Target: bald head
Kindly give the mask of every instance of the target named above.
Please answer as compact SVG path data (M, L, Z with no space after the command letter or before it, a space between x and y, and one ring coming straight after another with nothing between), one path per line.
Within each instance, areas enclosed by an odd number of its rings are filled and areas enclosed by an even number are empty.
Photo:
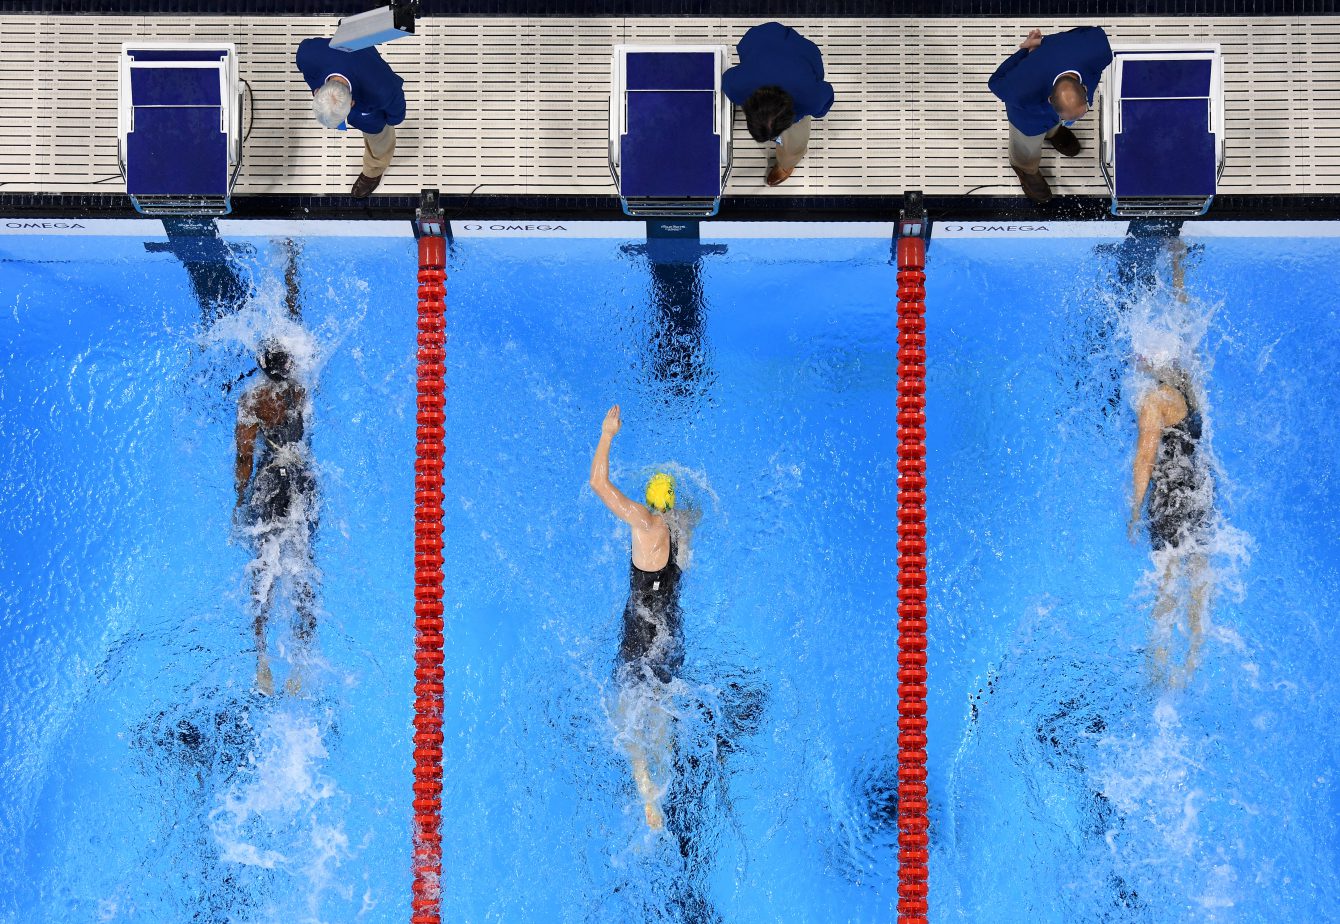
M1056 82L1049 100L1052 106L1062 121L1072 121L1081 118L1088 110L1087 90L1080 81L1072 75L1062 75Z

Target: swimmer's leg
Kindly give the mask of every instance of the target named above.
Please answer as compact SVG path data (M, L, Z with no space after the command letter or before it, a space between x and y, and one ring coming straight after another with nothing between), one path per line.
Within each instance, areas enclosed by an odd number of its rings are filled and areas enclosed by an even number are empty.
M1203 623L1209 591L1208 580L1208 563L1206 554L1198 553L1192 556L1189 567L1190 595L1188 610L1189 645L1180 684L1189 682L1199 662L1200 651L1203 643Z
M654 778L665 780L672 772L673 741L670 725L670 715L664 703L658 698L656 704L652 706L648 727L646 754L649 771Z
M647 758L643 749L637 744L629 743L625 748L630 760L634 780L644 804L644 813L647 826L651 831L661 831L664 826L664 819L660 809L656 803L657 791L651 777Z
M632 707L632 701L637 695L634 690L625 690L620 695L619 720L624 732L625 741L624 748L631 765L633 778L644 805L644 812L647 825L652 831L661 831L664 826L664 818L657 803L658 791L653 781L648 752L655 754L655 730L649 737L649 744L645 746L641 741L643 728L639 728L638 717ZM652 707L658 713L662 713L658 707Z
M1161 577L1153 614L1153 628L1149 651L1149 669L1151 682L1156 686L1166 686L1169 682L1168 662L1170 657L1168 647L1171 634L1171 619L1176 603L1173 586L1177 578L1176 555L1170 557Z
M316 624L316 594L308 577L301 577L295 596L295 611L294 633L298 644L290 674L285 686L285 692L294 695L300 693L303 685L302 672L310 650L311 640L314 635Z
M268 660L265 634L269 611L273 594L274 582L273 576L262 575L258 574L253 585L253 604L255 608L254 629L257 658L257 669L256 686L260 693L268 696L273 694L274 688L272 675Z

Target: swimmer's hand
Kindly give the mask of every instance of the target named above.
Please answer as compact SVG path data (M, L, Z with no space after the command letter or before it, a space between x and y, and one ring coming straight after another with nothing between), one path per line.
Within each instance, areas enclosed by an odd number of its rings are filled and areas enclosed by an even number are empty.
M612 437L618 433L621 427L620 410L619 405L616 404L609 409L602 424L602 435Z
M1042 33L1037 29L1033 29L1028 34L1025 40L1021 43L1019 47L1030 52L1035 49L1041 44L1042 38Z
M1128 540L1134 545L1139 545L1140 541L1140 531L1141 521L1138 513L1133 513L1128 521L1127 532Z

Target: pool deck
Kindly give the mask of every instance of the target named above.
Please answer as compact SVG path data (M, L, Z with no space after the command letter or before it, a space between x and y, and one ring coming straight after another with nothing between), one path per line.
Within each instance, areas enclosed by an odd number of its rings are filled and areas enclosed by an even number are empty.
M765 150L750 141L737 111L735 163L728 196L891 196L913 188L935 195L1018 196L1018 185L1006 161L1007 126L1002 107L986 89L986 79L1032 27L1051 32L1078 25L1102 24L1114 42L1195 40L1220 42L1224 53L1228 160L1220 185L1220 194L1340 194L1340 17L1316 17L1135 19L786 19L821 47L837 101L830 115L814 125L809 154L790 181L774 190L764 186ZM399 132L397 155L378 193L406 196L431 185L450 195L614 196L606 158L611 49L615 43L734 43L757 18L648 18L420 18L417 36L381 46L384 57L405 78L409 115ZM237 41L242 74L255 93L254 128L235 194L345 195L360 169L362 136L324 131L309 114L310 94L292 62L300 39L334 32L335 18L0 15L6 53L0 60L0 193L62 194L123 192L116 159L117 61L121 42L131 39ZM1091 114L1075 128L1087 151L1070 163L1048 150L1043 165L1058 195L1102 195L1107 192L1092 154L1096 118Z

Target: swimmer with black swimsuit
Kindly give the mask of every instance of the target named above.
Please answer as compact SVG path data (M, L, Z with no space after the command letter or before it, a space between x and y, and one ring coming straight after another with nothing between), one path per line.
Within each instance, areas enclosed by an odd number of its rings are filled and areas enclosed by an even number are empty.
M676 561L676 544L672 534L669 545L669 555L664 566L656 571L644 571L634 563L630 563L630 592L624 613L619 657L621 664L640 674L640 679L654 679L666 685L679 673L683 663L682 638L682 616L679 606L679 583L681 571Z
M305 389L293 376L293 359L276 341L266 341L259 352L258 363L265 379L248 389L238 404L235 477L237 522L246 527L258 552L268 542L283 543L282 554L298 555L310 564L312 535L315 529L315 485L305 433L303 411L307 399ZM273 680L266 653L265 629L274 592L275 575L257 568L253 593L255 608L254 628L257 648L257 688L266 695L273 694ZM296 636L301 643L309 642L315 627L315 594L308 576L314 569L301 567L295 592ZM285 686L288 692L297 693L302 685L296 667Z
M1211 515L1208 470L1196 453L1202 434L1202 422L1189 389L1185 391L1175 383L1185 375L1175 366L1161 374L1155 373L1161 393L1148 399L1171 408L1171 414L1160 414L1162 427L1151 475L1147 511L1151 544L1154 550L1174 549L1197 542L1203 534ZM1167 418L1182 415L1174 424L1166 425Z
M674 479L666 473L656 473L647 485L645 506L632 500L611 483L609 476L609 456L612 440L621 427L619 406L611 407L602 424L602 433L591 465L590 484L601 501L633 530L629 597L624 611L619 658L618 676L621 686L621 712L646 706L646 702L664 694L664 688L680 671L683 663L682 616L679 605L680 555L691 521L674 517ZM647 826L659 831L664 825L650 763L668 767L671 746L668 716L663 708L652 708L650 732L641 743L630 740L626 745L636 784L643 800Z
M1131 540L1137 542L1143 511L1147 511L1149 541L1154 551L1167 556L1153 613L1156 632L1166 637L1180 601L1176 589L1184 573L1191 591L1185 603L1189 635L1188 651L1181 676L1169 676L1167 644L1160 639L1150 644L1150 670L1157 683L1181 686L1189 680L1198 663L1208 588L1206 540L1213 514L1213 481L1204 451L1198 451L1202 438L1202 423L1196 386L1179 360L1137 356L1138 369L1155 379L1157 385L1141 400L1138 416L1139 434L1133 466L1133 498L1128 530ZM1184 245L1179 239L1172 243L1174 290L1179 301L1186 301L1183 280Z

